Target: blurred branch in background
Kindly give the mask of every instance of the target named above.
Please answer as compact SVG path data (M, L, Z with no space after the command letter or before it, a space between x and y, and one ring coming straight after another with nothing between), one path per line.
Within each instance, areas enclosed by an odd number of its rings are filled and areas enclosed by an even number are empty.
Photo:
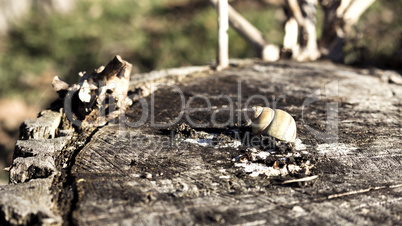
M0 96L0 169L6 167L18 133L18 125L25 118L34 117L39 110L48 106L49 102L55 98L51 85L53 75L58 75L69 82L74 84L78 72L85 70L89 72L118 54L133 64L133 72L181 66L205 64L215 60L217 41L217 19L216 12L209 4L207 0L142 0L138 1L120 0L0 0ZM345 63L349 64L379 67L401 67L401 55L402 11L400 1L382 0L374 3L365 13L346 39L343 51ZM284 0L229 0L232 7L257 28L270 43L281 46L284 35L283 25L286 17L283 11ZM254 49L238 34L233 29L229 29L229 49L231 58L256 57ZM323 20L323 11L317 11L318 21ZM318 32L317 39L322 35Z

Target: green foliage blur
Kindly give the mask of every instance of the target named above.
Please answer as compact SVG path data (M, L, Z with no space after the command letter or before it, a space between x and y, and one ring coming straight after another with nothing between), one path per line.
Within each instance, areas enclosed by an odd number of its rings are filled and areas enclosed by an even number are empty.
M40 91L36 89L42 79L50 86L49 80L56 74L70 82L76 83L78 71L90 71L108 62L116 53L133 64L137 73L157 69L189 65L199 65L214 61L216 53L217 17L215 10L204 0L154 0L144 1L116 0L112 1L100 0L77 0L75 12L65 15L48 15L34 10L2 40L0 47L0 96L19 96L28 102L36 99ZM351 41L345 48L346 63L355 63L372 54L371 60L388 58L398 45L401 29L401 7L394 0L376 1L364 15ZM284 16L281 7L257 3L260 1L233 1L233 5L253 24L262 31L270 42L280 45L282 41ZM230 28L230 58L256 57L254 49Z
M181 66L206 64L215 60L217 41L217 18L216 11L205 1L168 1L164 0L140 1L120 0L116 1L96 0L82 0L77 2L75 12L68 15L47 15L37 11L33 11L17 26L11 31L8 37L3 38L3 43L0 47L0 96L21 96L28 102L35 100L39 92L36 85L41 78L46 78L49 86L51 82L50 78L57 74L62 78L72 83L76 83L78 71L91 71L96 68L107 63L113 56L118 54L133 64L136 72L142 72L158 69ZM267 31L270 41L280 45L282 34L281 24L275 16L276 8L250 8L244 10L244 16L262 30ZM231 57L255 57L255 51L236 33L231 29L230 34L230 51Z
M402 1L398 0L376 0L364 14L363 14L358 23L354 28L348 38L344 48L345 62L347 64L370 67L370 66L391 69L402 70L401 59L395 59L395 52L402 49L402 16Z

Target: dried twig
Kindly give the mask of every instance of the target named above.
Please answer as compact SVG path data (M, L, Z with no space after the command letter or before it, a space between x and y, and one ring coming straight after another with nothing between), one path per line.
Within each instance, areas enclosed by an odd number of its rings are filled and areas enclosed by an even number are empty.
M305 182L314 180L318 178L318 175L313 175L315 176L306 177L297 179L287 180L281 183L283 184L296 183L301 182Z
M229 48L228 50L229 42L228 33L227 33L229 28L228 11L228 1L226 0L219 0L219 3L217 9L219 17L218 30L218 70L221 69L228 67L229 63Z

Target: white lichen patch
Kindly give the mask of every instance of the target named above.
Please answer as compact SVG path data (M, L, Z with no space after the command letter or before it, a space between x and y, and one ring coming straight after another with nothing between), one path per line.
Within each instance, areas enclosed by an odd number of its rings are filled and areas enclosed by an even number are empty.
M212 138L205 138L201 139L195 138L187 138L183 140L185 142L199 145L200 146L206 147L207 146L211 146L213 145L212 140Z
M236 140L235 141L227 143L221 144L218 143L215 148L229 148L227 147L233 148L237 148L241 146L243 144L240 141Z
M304 145L300 139L296 139L294 143L295 145L295 149L301 151L306 150L307 146L305 144Z
M214 134L210 134L205 132L197 132L198 134L198 136L193 138L191 137L185 138L181 141L188 143L195 144L204 147L208 146L212 146L213 144L213 142Z
M328 156L341 156L350 154L356 151L358 148L354 146L348 144L340 143L325 143L323 144L318 144L316 148L316 149L320 154Z
M194 138L187 138L183 139L183 143L184 142L195 144L203 147L212 146L217 149L222 148L237 148L241 146L242 145L240 141L238 140L232 140L229 142L221 142L218 138L217 140L218 135L216 134L211 134L203 132L198 132L198 137Z

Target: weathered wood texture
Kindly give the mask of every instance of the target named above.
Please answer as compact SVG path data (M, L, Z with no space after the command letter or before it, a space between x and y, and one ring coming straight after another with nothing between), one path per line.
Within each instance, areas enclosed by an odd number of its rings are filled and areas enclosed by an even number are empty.
M53 157L55 170L49 178L54 178L50 187L51 193L39 193L46 200L52 197L53 203L44 204L52 207L46 219L52 219L53 224L59 224L62 218L65 224L91 225L151 225L228 224L265 225L269 224L386 225L400 224L402 215L402 168L401 164L402 142L401 136L402 128L401 116L402 86L381 81L381 70L359 70L322 62L305 64L282 62L272 64L248 61L232 62L232 68L208 75L208 71L177 82L175 86L161 86L150 96L146 97L127 110L125 125L112 123L96 131L83 132L80 136L73 136L60 151L57 147ZM224 95L233 99L233 108L243 108L248 98L256 94L267 97L269 101L280 98L275 107L288 111L297 120L298 138L303 142L296 147L317 155L318 162L313 173L318 179L304 186L293 184L282 185L264 176L252 177L235 165L232 159L244 153L244 148L225 147L211 144L203 145L201 141L193 143L172 139L172 127L165 124L173 122L173 127L181 122L193 121L207 124L193 129L211 134L218 134L243 123L214 126L210 121L215 111L216 122L224 123L228 119L230 102ZM9 204L6 197L37 202L25 193L12 191L31 183L39 183L45 186L44 179L29 178L26 182L0 187L0 222L13 223L21 217L10 217L9 213L16 213L24 208ZM306 129L306 125L321 131L326 129L327 110L337 106L338 142L328 144ZM182 93L186 102L200 94L211 100L211 109L206 111L192 110L180 120L175 121L182 109L179 89ZM157 127L152 125L150 115L142 125L134 126L146 109L141 103L148 102L148 111L154 100L154 122L166 125ZM29 151L20 140L16 152L20 156L37 157L36 151ZM188 107L207 107L205 100L198 97ZM315 92L320 99L304 107L305 100ZM249 105L261 105L262 101L256 98ZM33 206L28 212L33 216L39 216ZM41 218L36 218L40 223L51 224ZM235 111L234 119L238 116L239 111Z
M36 225L40 224L47 225L54 225L61 224L61 217L57 215L52 211L54 204L51 199L52 197L50 193L52 178L40 179L39 178L28 182L15 185L4 186L0 186L0 225Z
M331 65L255 64L250 66L223 71L212 76L185 82L179 86L188 99L200 94L215 100L214 107L221 108L228 103L219 99L219 95L227 95L236 101L240 97L242 104L253 94L260 94L267 97L285 95L284 100L279 102L277 106L292 113L298 122L299 136L309 151L317 151L321 155L326 155L328 159L320 164L318 172L319 178L313 186L300 188L273 186L265 177L251 178L242 174L233 165L232 158L239 155L241 151L231 148L200 147L196 145L163 147L161 141L166 141L168 135L164 134L147 124L140 128L105 127L99 131L77 157L73 172L78 181L78 204L73 216L79 224L117 223L142 224L205 224L214 223L237 224L322 224L395 224L400 222L402 182L401 171L401 118L400 105L402 89L398 86L381 83L378 77L367 75L368 71L357 71ZM334 81L338 82L339 95L322 100L308 108L304 119L307 124L325 128L326 104L335 101L339 104L339 143L330 145L318 140L306 130L301 122L301 108L306 96ZM158 123L171 122L180 112L179 96L167 88L155 92L155 116ZM210 122L211 112L198 112L190 117L195 121ZM138 119L140 105L134 105L128 115L133 115L132 120ZM150 146L140 142L143 137L160 141ZM198 106L206 106L201 100ZM238 94L239 82L241 90Z
M55 138L56 136L55 132L59 125L62 115L60 112L46 111L42 111L44 112L39 113L39 117L36 119L31 119L26 120L21 124L20 129L20 139L26 140L27 139L44 139Z

